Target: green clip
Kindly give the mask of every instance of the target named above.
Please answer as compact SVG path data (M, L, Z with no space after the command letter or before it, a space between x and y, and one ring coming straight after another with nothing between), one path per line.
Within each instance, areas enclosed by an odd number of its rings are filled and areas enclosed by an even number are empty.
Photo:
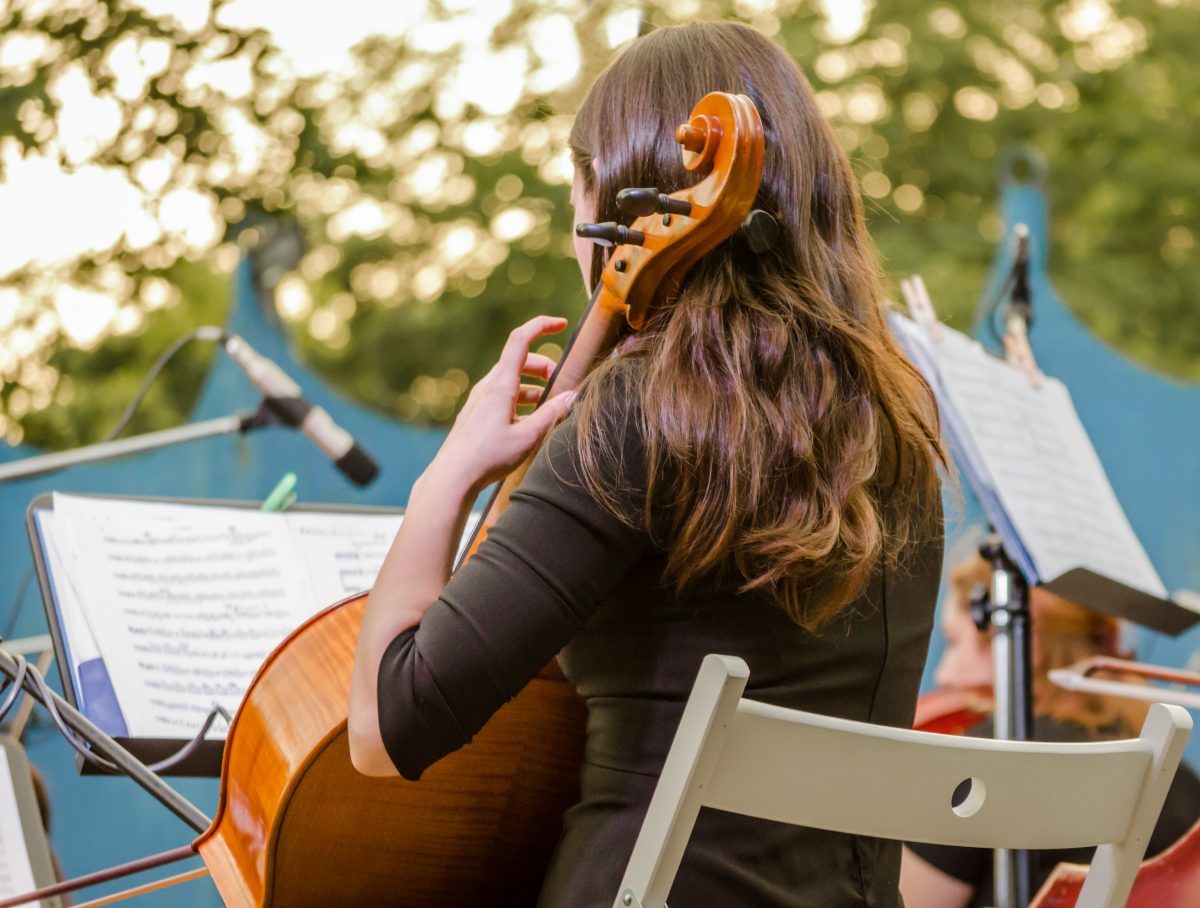
M265 499L259 510L266 512L275 512L285 510L297 500L295 489L297 482L297 477L295 473L287 472Z

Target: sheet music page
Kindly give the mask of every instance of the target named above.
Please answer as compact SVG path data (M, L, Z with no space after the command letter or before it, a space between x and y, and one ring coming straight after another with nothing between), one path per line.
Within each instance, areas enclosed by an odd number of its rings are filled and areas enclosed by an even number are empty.
M74 531L80 575L87 584L83 602L132 737L192 738L215 703L233 713L257 669L272 649L317 608L305 571L298 566L288 525L279 515L241 509L134 502L55 495L55 514ZM226 726L219 720L209 735L223 736Z
M1010 517L997 495L992 477L971 433L947 393L933 347L934 341L919 323L893 310L888 316L890 327L907 354L929 383L938 401L943 433L949 443L957 463L966 477L966 482L975 492L989 520L1001 536L1010 555L1026 577L1036 581L1039 574L1023 541L1012 525Z
M283 515L295 544L300 561L307 570L307 579L319 608L324 608L350 596L371 588L402 521L401 514L379 515L333 514L294 512Z
M60 620L68 646L73 670L81 663L100 657L99 648L81 602L80 591L81 579L73 536L62 522L57 520L53 510L44 510L37 513L49 574L53 581ZM80 689L76 672L76 690Z
M939 342L933 345L943 390L974 443L974 447L1017 533L1032 556L1039 579L1052 579L1073 568L1084 567L1132 587L1165 598L1166 590L1127 520L1062 382L1048 377L1036 388L1026 375L987 353L976 341L946 328Z
M0 897L13 897L35 890L36 886L18 806L7 751L0 747Z
M71 654L77 665L86 658L102 657L131 736L189 739L196 734L215 702L233 714L263 660L288 634L316 612L372 586L401 523L401 514L352 514L333 512L266 513L247 509L54 494L54 511L40 513L52 577ZM219 739L227 730L220 719L208 735Z

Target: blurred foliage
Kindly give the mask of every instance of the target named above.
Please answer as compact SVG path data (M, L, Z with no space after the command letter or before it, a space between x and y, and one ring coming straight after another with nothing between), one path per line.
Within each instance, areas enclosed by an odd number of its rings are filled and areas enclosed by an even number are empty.
M514 0L492 24L483 64L469 4L431 0L427 18L408 35L364 41L349 72L297 77L267 33L225 26L219 1L203 24L150 15L126 0L73 0L69 3L0 1L0 149L61 157L65 166L115 167L144 191L150 212L180 190L205 203L219 239L200 244L178 230L117 244L54 272L32 265L0 280L20 294L0 356L4 431L49 447L96 439L112 422L159 351L178 333L220 318L237 249L230 226L265 215L299 220L308 244L296 270L277 284L275 303L307 361L359 399L409 421L450 420L470 381L487 370L510 326L539 311L575 314L584 300L571 250L565 143L572 110L613 51L603 37L636 6L625 0ZM1200 315L1192 291L1200 274L1195 252L1200 159L1183 152L1200 146L1200 72L1194 64L1198 0L962 0L954 5L902 0L877 0L862 23L846 25L841 0L665 0L647 5L651 24L734 15L776 36L807 72L861 179L872 232L893 275L921 271L943 316L967 327L1000 231L995 205L997 154L1011 142L1029 142L1048 157L1053 226L1052 276L1063 297L1097 333L1136 358L1186 379L1200 378ZM111 134L73 158L56 138L56 87L68 72L83 72L97 98L110 99L120 121ZM52 299L64 280L118 297L112 326L91 350L69 341ZM207 366L205 351L190 351L147 403L140 429L182 419ZM5 67L5 45L15 35L45 44L31 62ZM578 50L578 76L565 80L554 68L559 53ZM118 76L115 62L134 47L142 77Z

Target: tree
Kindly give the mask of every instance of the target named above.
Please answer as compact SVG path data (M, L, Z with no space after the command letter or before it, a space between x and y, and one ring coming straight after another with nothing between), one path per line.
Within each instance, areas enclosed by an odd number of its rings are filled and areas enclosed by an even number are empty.
M65 154L60 134L63 86L84 77L92 95L119 112L119 125L64 163L124 173L145 192L152 215L191 210L180 231L124 238L47 276L25 269L1 279L0 314L16 308L13 331L25 338L0 350L6 418L40 444L71 444L95 438L115 417L141 372L176 330L220 316L222 272L236 256L233 227L271 218L295 218L308 249L276 291L277 307L312 363L357 397L405 419L441 423L451 418L471 379L485 372L509 326L538 311L577 311L582 290L570 252L565 137L582 92L613 52L605 36L640 13L630 1L518 0L483 27L470 3L432 2L422 26L399 38L373 38L357 48L352 72L298 77L266 33L227 25L218 1L204 22L184 23L143 13L126 0L79 0L66 10L12 0L0 49L0 157ZM1186 377L1200 377L1200 317L1191 301L1200 163L1175 151L1197 145L1198 79L1190 57L1197 0L1068 0L1050 6L1031 0L966 0L956 5L880 0L855 20L854 4L767 0L673 0L648 6L655 26L697 16L738 15L778 38L806 69L861 178L871 228L892 273L923 272L944 315L967 325L1000 229L994 211L996 155L1011 141L1029 141L1050 159L1056 284L1094 329L1130 353ZM90 353L73 347L46 302L65 281L106 288L121 298L109 339ZM177 421L207 360L197 351L136 429ZM21 65L3 64L14 34L31 47ZM122 75L126 58L139 60L141 78Z

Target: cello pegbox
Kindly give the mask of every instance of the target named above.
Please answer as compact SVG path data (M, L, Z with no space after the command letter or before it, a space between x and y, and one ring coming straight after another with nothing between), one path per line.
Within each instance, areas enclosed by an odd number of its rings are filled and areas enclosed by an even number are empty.
M692 212L692 204L685 200L673 198L655 188L625 188L616 194L616 205L623 212L638 218L657 214L676 214L687 216Z
M645 240L645 234L640 231L629 228L614 222L605 222L596 224L582 223L576 225L575 232L577 236L591 240L602 246L627 245L642 246Z
M706 114L693 115L689 123L678 126L675 135L676 141L683 147L682 162L688 171L706 173L711 170L722 135L722 126L718 117Z

